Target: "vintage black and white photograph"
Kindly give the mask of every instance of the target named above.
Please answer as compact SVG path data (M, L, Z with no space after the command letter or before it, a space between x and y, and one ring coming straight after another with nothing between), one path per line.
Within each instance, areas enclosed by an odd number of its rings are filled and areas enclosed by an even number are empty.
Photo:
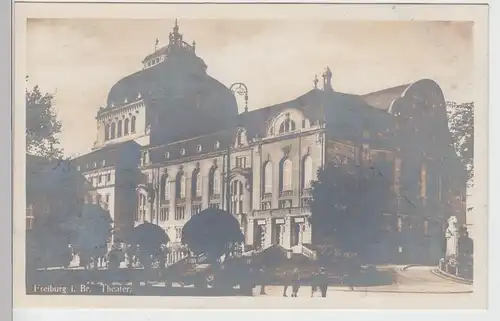
M25 29L25 74L16 76L23 79L25 107L25 217L21 230L25 232L24 291L27 296L69 296L238 297L341 302L362 301L365 296L389 301L407 296L409 301L431 293L438 300L466 300L474 294L475 240L483 236L474 222L485 217L470 200L476 184L474 163L474 124L477 101L474 62L474 21L365 20L240 18L192 18L188 13L157 19L28 18Z

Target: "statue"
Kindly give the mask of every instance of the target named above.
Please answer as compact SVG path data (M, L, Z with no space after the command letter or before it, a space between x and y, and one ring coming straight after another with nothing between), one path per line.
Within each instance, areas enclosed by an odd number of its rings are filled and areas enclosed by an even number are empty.
M446 241L447 239L446 246L446 258L449 258L451 256L456 257L458 253L458 248L459 230L456 225L458 222L457 218L455 216L451 216L448 220L448 226L445 233Z

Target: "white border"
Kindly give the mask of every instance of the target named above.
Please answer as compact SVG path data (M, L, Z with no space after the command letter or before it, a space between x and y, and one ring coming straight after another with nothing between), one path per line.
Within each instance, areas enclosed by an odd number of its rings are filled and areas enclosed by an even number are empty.
M257 315L263 312L251 311L244 313L237 311L204 311L200 312L194 311L189 312L177 311L153 311L149 310L129 311L72 310L61 310L47 311L32 309L28 310L19 310L15 312L15 317L19 320L33 320L37 319L60 320L87 320L99 318L109 318L118 317L123 321L140 319L153 320L164 320L168 318L191 317L208 317L205 313L215 313L214 317L219 318L223 317L253 318L285 318L290 321L299 318L317 318L329 317L329 311L314 312L310 311L299 312L295 310L293 313L281 311L265 311L266 315ZM500 5L493 1L490 5L490 86L490 106L497 106L500 102L496 88L500 88L498 84L498 72L500 68L498 64L498 59L500 52L497 45L500 38L497 33L500 28L499 15ZM491 245L489 258L490 284L500 284L500 281L496 273L498 264L498 257L496 247L498 235L493 228L498 226L499 218L494 214L489 217L489 241ZM492 175L490 175L490 199L495 199L495 179L499 178L496 160L498 144L493 140L494 134L498 126L497 113L494 108L490 108L491 147L490 152L490 160ZM355 314L360 317L365 317L371 320L389 320L393 318L401 319L401 312L376 311L364 312L357 312L335 311L335 318L344 316L352 318ZM404 316L409 319L427 317L448 318L456 320L473 318L478 317L477 313L466 313L462 310L460 314L454 314L457 312L445 311L446 315L433 315L437 312L413 312ZM493 310L487 314L479 313L483 317L492 317L493 312L498 308L494 303L499 301L495 293L499 290L492 285L489 289L489 310ZM485 1L439 1L443 3L458 3L483 2ZM499 213L496 203L490 203L491 213ZM10 158L9 153L2 153L2 160ZM9 115L4 114L0 119L4 121L10 119ZM10 126L2 124L1 128L10 130ZM2 284L10 284L9 280L4 279ZM8 19L1 19L5 23L9 23ZM9 12L1 8L1 13ZM1 86L0 90L5 90L6 86ZM0 95L4 99L10 95ZM271 315L267 313L279 313L279 315ZM8 74L9 67L6 72L1 73L4 75ZM411 1L415 3L420 3L425 1ZM10 228L10 224L1 224ZM3 44L8 42L2 38ZM403 3L403 1L391 1L394 2ZM8 100L4 105L9 106ZM2 62L9 61L2 58ZM9 46L0 46L5 49ZM6 134L1 137L10 137ZM3 162L1 168L5 167ZM5 149L9 150L8 145ZM6 232L1 234L8 235ZM238 313L233 315L230 313Z

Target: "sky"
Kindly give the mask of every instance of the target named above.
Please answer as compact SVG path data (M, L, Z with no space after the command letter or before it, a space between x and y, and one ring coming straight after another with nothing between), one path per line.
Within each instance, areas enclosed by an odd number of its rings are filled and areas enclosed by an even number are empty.
M347 93L363 94L427 78L435 80L441 87L447 100L462 102L472 101L473 75L473 49L472 22L435 22L413 21L397 22L367 21L227 20L207 20L179 20L180 32L188 43L196 40L196 52L208 66L207 73L229 87L234 82L244 82L248 88L250 110L294 99L312 89L315 75L320 79L327 65L333 73L332 82L334 90ZM63 127L59 137L66 156L74 156L89 152L96 138L97 125L95 117L99 107L105 105L109 90L120 79L141 69L143 58L154 51L155 39L159 38L159 46L166 45L175 20L100 19L29 19L27 27L27 59L28 87L39 85L42 91L54 93L56 110ZM244 104L239 100L241 111Z

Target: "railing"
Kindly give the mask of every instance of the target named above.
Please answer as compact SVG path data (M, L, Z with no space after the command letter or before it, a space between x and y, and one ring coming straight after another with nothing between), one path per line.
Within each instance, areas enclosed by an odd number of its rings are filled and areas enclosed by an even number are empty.
M310 215L310 209L306 207L289 207L291 208L275 209L261 210L257 210L253 211L250 215L254 217L263 217L267 216L278 217L282 217L290 215Z
M211 201L220 200L221 196L220 198L220 194L213 194L209 196L209 200Z
M303 197L311 197L312 195L312 189L310 188L306 188L302 190L301 195Z
M286 191L281 191L280 194L280 198L285 197L290 197L294 195L293 191L291 190L284 190Z

